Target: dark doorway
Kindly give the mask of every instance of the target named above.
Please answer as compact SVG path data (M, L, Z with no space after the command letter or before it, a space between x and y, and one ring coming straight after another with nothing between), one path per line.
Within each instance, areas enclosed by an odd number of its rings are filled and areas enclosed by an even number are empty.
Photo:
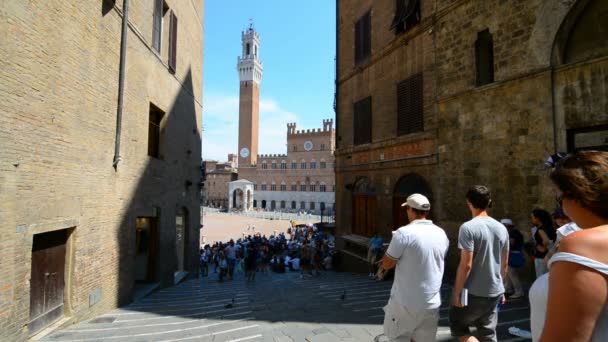
M432 203L432 193L430 188L424 178L417 174L409 174L401 177L398 181L395 186L393 194L393 230L405 225L409 224L409 222L405 208L401 207L401 206L411 194L418 193L427 197Z
M266 200L262 200L261 204L263 209L266 209Z
M273 212L276 208L276 202L277 201L273 200L271 202L271 210L273 210Z
M158 217L138 217L136 220L136 238L135 273L135 282L155 282L156 278L158 246Z
M376 222L377 200L376 194L368 178L361 178L354 186L352 210L352 231L354 234L371 237L376 227Z
M65 259L66 261L66 243L68 235L68 230L59 230L40 234L34 235L32 249L31 271L30 294L30 321L28 325L30 334L33 334L64 316Z

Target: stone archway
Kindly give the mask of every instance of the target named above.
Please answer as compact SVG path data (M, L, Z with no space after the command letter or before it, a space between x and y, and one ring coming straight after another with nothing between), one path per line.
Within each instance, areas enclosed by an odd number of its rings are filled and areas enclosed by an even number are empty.
M412 173L402 176L396 183L393 192L393 228L396 229L409 223L405 209L401 206L411 194L418 193L426 196L432 204L432 190L424 178L418 174Z
M561 22L554 39L551 51L552 79L551 89L554 102L555 150L572 152L578 150L591 149L608 151L608 111L608 99L605 95L608 87L608 44L606 40L608 25L604 13L608 13L608 2L601 0L578 0L570 9Z
M229 183L228 200L229 210L237 209L238 210L248 211L252 209L252 204L254 197L253 183L244 179L234 181Z
M235 209L244 209L245 203L243 190L239 188L236 188L232 193L232 208Z

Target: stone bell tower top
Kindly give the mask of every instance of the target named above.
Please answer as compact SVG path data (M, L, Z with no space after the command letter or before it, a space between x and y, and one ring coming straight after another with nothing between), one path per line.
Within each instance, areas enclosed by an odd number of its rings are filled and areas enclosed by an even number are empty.
M263 69L259 56L260 39L252 24L250 24L248 29L242 32L242 55L238 57L237 70L238 68L239 76L241 82L248 82L252 81L259 85L262 79Z

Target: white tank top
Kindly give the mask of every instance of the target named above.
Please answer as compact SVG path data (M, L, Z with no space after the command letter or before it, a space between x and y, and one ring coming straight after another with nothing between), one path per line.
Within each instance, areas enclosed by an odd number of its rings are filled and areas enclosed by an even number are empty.
M529 291L529 297L531 309L531 328L532 338L534 342L539 340L544 326L548 299L549 281L549 274L547 273L536 279ZM563 252L554 254L549 262L549 266L556 261L565 261L575 263L595 270L607 276L608 276L608 265L579 255ZM597 322L590 341L595 342L603 342L608 341L608 306L605 306Z

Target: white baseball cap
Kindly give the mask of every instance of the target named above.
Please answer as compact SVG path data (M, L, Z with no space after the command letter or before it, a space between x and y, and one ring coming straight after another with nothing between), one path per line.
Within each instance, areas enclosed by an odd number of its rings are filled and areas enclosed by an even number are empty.
M514 225L511 219L505 218L504 218L500 220L500 223L504 224L502 225L506 225L513 226Z
M400 206L408 206L415 209L425 211L429 211L431 207L428 198L423 195L419 194L416 193L409 196L406 201Z

